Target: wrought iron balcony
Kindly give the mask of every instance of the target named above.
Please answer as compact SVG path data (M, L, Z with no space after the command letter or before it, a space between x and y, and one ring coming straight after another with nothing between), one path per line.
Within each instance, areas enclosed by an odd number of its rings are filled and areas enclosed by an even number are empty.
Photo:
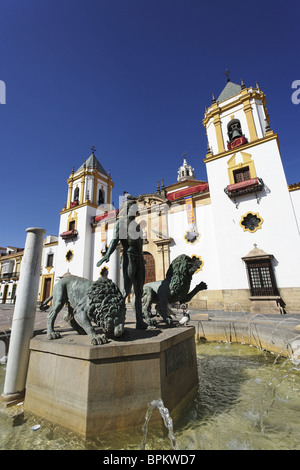
M20 273L18 272L10 272L12 273L7 273L1 274L0 281L1 282L14 280L18 280L20 275Z
M247 180L238 183L232 184L227 186L224 190L228 197L233 198L246 194L252 193L254 192L256 193L262 190L264 186L264 181L260 178L255 178Z
M64 232L59 235L65 240L77 238L78 234L78 231L76 230L71 230Z

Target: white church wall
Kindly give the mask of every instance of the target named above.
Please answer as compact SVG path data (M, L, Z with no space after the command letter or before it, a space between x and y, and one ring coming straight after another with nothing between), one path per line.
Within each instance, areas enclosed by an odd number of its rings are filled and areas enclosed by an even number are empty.
M88 205L72 210L72 213L69 211L61 215L59 234L60 234L68 230L68 224L70 219L75 218L77 219L76 229L78 233L76 237L65 240L60 237L59 238L57 253L57 262L55 275L56 279L64 274L68 271L73 275L75 275L89 279L91 278L91 266L90 261L91 255L92 233L91 222L95 209Z
M103 247L103 243L101 240L101 229L99 225L93 235L93 245L94 247L92 259L92 279L95 280L101 276L101 271L105 266L108 270L108 278L112 280L120 287L120 257L119 248L116 249L114 253L110 256L110 260L104 263L99 267L97 267L97 262L103 258L101 251ZM110 222L107 229L106 234L106 243L107 247L108 247L113 237L113 232L114 222Z
M53 267L55 266L57 255L57 244L54 244L50 246L44 246L42 254L42 258L41 262L42 268L42 275L45 275L49 273L49 269L47 269L48 266L48 268L52 265L47 266L48 262L48 257L49 255L53 255Z
M195 208L195 214L197 229L200 234L198 241L192 244L187 242L183 237L188 229L188 223L186 210L183 204L180 211L176 212L170 212L168 220L169 226L169 236L174 239L170 246L170 262L172 262L175 258L181 254L185 254L189 256L195 255L201 257L203 264L202 269L197 273L193 277L191 288L195 287L198 283L202 281L206 282L211 290L216 290L221 288L218 266L218 261L216 257L215 242L212 224L211 209L211 205L202 205Z
M299 237L287 188L286 181L276 141L272 140L255 146L248 150L252 155L257 175L263 179L265 186L262 192L258 193L259 205L254 194L237 197L237 205L224 193L224 189L229 183L228 179L227 164L230 156L212 161L207 164L207 168L217 249L223 289L241 289L249 287L245 266L241 258L246 255L253 247L255 242L260 249L275 256L274 265L275 273L279 287L291 287L299 285L300 271L299 246ZM248 212L257 213L263 220L261 228L252 233L243 230L239 223Z
M60 234L68 230L68 220L69 212L61 214L59 227L59 237L57 249L57 254L55 268L55 282L62 276L67 272L70 267L70 263L66 259L66 255L69 250L73 251L74 244L75 242L73 240L67 241L62 240Z
M293 208L294 213L297 225L300 234L300 190L289 191L291 201Z

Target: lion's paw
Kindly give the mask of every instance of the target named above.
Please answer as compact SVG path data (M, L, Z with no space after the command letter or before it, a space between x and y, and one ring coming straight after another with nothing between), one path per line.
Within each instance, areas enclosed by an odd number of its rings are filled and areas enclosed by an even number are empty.
M51 340L52 339L56 339L61 337L60 333L58 332L52 331L54 332L48 333L47 338Z
M91 341L91 342L93 345L97 345L106 344L108 342L105 334L100 334L102 335L96 335Z
M172 318L171 317L167 317L165 321L165 322L167 325L168 326L172 326L173 322Z
M143 321L137 321L136 324L136 329L147 329L149 325L147 325L149 324Z
M202 281L199 285L200 289L202 290L206 290L207 288L207 284L206 283Z

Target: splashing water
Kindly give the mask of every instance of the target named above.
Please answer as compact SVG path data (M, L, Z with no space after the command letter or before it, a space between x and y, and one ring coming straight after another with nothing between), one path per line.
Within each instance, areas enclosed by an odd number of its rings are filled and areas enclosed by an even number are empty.
M146 413L145 422L142 429L143 431L143 438L141 444L141 450L145 450L147 433L148 429L148 425L153 409L156 407L159 411L164 422L164 424L168 430L168 436L170 440L173 449L178 451L178 447L177 443L176 438L173 432L173 422L170 416L169 411L164 405L163 401L159 397L159 399L151 401L149 405Z
M300 350L300 337L299 333L291 343L291 357L284 358L253 347L235 343L211 342L196 344L199 385L195 396L178 410L172 412L175 449L185 450L300 450ZM0 407L0 450L140 450L143 438L142 448L157 450L172 449L165 423L154 424L154 418L149 411L146 422L135 428L117 431L86 439L45 419L38 418L25 411L23 405L6 408ZM4 386L5 365L0 365L0 389ZM34 432L32 427L40 423L40 428ZM160 412L152 404L155 414ZM149 406L145 405L145 414Z

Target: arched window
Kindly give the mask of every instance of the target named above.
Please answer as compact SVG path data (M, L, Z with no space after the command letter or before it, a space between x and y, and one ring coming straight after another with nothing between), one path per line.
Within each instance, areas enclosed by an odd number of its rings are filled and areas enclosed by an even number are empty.
M240 121L237 119L233 119L228 123L227 127L229 142L231 142L237 138L243 136Z
M105 200L104 195L104 191L103 189L99 189L98 196L98 205L104 204Z
M74 201L79 201L79 187L76 187L74 191Z

